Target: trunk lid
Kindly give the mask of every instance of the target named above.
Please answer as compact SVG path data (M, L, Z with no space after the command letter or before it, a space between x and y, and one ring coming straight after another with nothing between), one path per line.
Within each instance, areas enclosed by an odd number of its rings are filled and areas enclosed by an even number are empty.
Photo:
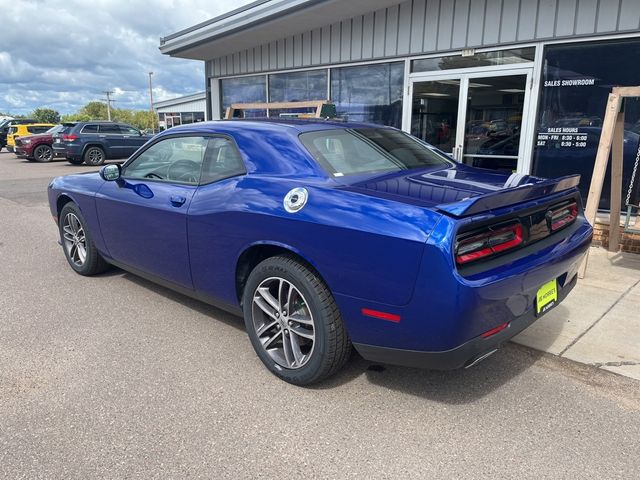
M454 217L464 217L499 208L544 197L559 192L576 188L581 176L575 175L554 179L546 179L520 174L509 174L459 165L444 169L409 173L398 172L357 182L347 188L352 191L431 208Z

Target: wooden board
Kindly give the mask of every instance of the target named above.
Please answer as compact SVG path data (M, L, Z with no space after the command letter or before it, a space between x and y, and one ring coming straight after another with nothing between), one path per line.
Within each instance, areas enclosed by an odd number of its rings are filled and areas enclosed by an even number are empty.
M316 109L315 114L312 118L320 118L323 105L330 103L326 100L314 100L313 101L283 102L246 103L239 103L233 104L226 109L225 119L232 119L236 110L250 110L289 109L314 108ZM305 114L307 119L309 114Z
M610 201L609 251L614 252L618 252L620 233L620 221L622 190L623 157L624 137L624 112L619 112L617 116L612 141L612 152L611 159L612 163L611 178Z

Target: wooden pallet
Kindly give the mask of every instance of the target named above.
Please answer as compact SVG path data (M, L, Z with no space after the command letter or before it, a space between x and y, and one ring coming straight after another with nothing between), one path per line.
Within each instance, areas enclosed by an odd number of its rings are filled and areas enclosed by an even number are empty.
M609 251L617 252L620 235L620 206L622 195L622 180L624 129L624 112L621 108L624 98L631 98L640 97L640 86L635 87L614 87L609 95L593 172L585 212L586 219L593 225L595 224L598 205L600 200L610 153L612 158L609 239ZM588 253L579 270L579 278L584 278L588 261Z

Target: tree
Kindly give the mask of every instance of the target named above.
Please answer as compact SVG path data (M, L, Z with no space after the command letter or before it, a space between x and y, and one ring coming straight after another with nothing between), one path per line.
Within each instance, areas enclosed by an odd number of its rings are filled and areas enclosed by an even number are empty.
M32 112L31 117L39 122L46 123L51 123L56 124L60 122L60 114L55 110L48 108L37 108Z
M153 128L155 131L159 131L157 114L144 110L112 109L111 110L111 117L113 121L121 122L129 124L141 130L149 129ZM76 113L65 115L61 118L63 122L71 122L97 120L108 120L106 104L99 101L92 101L80 108Z
M91 101L81 108L78 112L78 114L86 116L91 120L107 120L108 118L107 107L105 103L98 101Z

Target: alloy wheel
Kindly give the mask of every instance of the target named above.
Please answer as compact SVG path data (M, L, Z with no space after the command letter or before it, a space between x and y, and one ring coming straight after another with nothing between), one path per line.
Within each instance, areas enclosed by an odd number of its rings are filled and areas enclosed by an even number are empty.
M86 236L82 225L78 217L73 213L69 213L64 217L63 224L63 238L64 246L69 258L76 266L80 267L85 263L87 251L86 244Z
M45 146L40 146L36 148L34 152L34 156L37 161L44 162L48 162L52 160L52 150L49 148Z
M100 149L96 148L91 148L87 153L87 158L90 164L97 165L101 164L103 162L104 158L103 152Z
M254 292L252 306L252 316L254 329L261 345L272 360L282 367L289 369L298 369L305 365L309 360L313 352L315 341L315 334L314 321L308 303L300 291L290 282L280 277L270 277L261 282Z

